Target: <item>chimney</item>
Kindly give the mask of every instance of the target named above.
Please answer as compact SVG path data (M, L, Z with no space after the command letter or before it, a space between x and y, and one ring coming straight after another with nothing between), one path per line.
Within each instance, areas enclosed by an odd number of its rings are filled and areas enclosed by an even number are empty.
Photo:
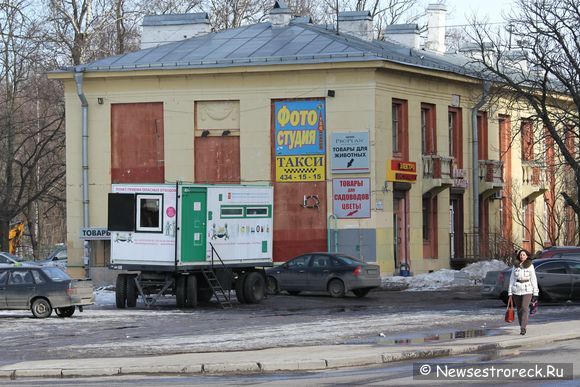
M286 4L283 0L276 0L272 9L269 14L269 18L272 28L277 28L284 27L288 26L291 20L291 14L289 9Z
M410 47L416 49L420 49L420 42L419 29L417 24L398 24L387 26L385 30L385 37L391 40L399 43L405 46Z
M141 47L142 49L154 47L164 44L186 39L207 34L211 31L208 14L204 12L200 13L180 14L152 15L147 15L143 17L142 28Z
M445 53L445 40L446 18L446 6L443 4L431 4L427 7L428 23L428 35L425 47L427 49L441 54Z
M373 40L373 28L371 15L369 11L351 11L347 12L340 12L338 15L338 29L339 33L349 34L364 40L371 41Z

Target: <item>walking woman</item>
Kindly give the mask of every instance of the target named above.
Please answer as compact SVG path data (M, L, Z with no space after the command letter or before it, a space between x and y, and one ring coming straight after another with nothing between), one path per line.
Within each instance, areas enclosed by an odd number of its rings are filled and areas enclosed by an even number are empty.
M525 250L520 250L517 255L511 274L508 292L509 297L513 297L513 300L517 309L517 315L521 330L519 334L525 335L528 322L530 301L537 300L539 292L535 270L532 261L530 253Z

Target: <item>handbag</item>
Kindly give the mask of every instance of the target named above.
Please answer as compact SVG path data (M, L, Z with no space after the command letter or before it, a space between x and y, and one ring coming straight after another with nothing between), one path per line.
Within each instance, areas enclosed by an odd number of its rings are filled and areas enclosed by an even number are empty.
M510 323L512 323L513 322L515 318L515 314L514 309L512 297L510 296L508 300L507 308L505 314L505 322Z
M530 316L532 316L536 314L538 309L539 304L537 299L533 301L530 304L529 308L530 312Z

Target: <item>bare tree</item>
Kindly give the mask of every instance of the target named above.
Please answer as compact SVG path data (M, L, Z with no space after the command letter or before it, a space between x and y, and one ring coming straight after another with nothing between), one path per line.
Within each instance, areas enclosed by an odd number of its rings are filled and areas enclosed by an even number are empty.
M564 163L568 165L574 178L573 187L562 186L557 194L562 196L568 205L580 217L580 204L578 200L578 193L580 189L580 162L576 150L580 141L580 5L577 0L539 0L535 1L515 0L515 7L505 20L510 29L494 29L489 26L476 24L469 32L471 37L477 44L479 53L477 62L483 69L482 76L493 81L498 87L495 91L505 97L524 102L531 112L527 119L542 122L537 127L539 131L533 136L537 139L551 138Z
M0 249L8 250L8 233L11 220L22 215L34 203L41 200L48 200L52 190L59 188L58 184L64 177L64 112L62 103L53 94L47 95L47 90L40 89L36 74L45 70L42 65L45 55L43 43L44 37L39 22L28 17L26 13L33 14L25 0L10 0L0 4L0 173L3 177L3 183L0 187Z

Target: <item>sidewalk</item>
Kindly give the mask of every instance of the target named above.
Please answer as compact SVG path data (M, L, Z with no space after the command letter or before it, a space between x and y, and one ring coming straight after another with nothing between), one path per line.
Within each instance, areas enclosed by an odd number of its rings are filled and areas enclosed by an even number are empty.
M463 339L456 339L444 342L415 345L385 345L381 344L363 345L333 345L306 347L275 348L260 350L229 352L194 353L147 357L117 358L60 359L16 363L0 367L0 380L8 378L54 377L90 377L135 374L181 374L263 372L320 370L344 367L375 365L404 360L423 359L464 354L488 350L510 349L543 344L563 340L580 339L580 325L576 320L530 325L526 336L520 336L517 324L506 328L506 334Z

